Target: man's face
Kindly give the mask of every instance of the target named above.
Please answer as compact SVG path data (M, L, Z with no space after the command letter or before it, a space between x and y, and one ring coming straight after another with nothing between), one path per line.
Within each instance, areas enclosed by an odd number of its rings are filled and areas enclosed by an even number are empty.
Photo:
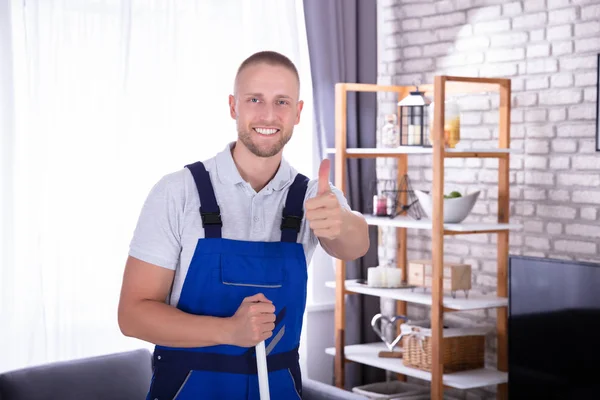
M230 114L236 121L239 139L254 155L261 157L270 157L279 153L292 136L294 125L299 123L303 102L298 100L299 94L299 84L293 72L282 66L274 66L261 63L244 68L237 77L235 96L229 96Z

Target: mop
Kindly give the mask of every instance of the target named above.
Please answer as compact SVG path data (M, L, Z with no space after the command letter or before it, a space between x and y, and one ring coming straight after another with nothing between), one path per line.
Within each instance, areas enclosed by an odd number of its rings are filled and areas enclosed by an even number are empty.
M270 400L267 364L266 357L265 342L262 341L255 346L259 386L260 400ZM319 170L319 194L329 191L329 185L327 179L329 174L330 162L327 158L321 162Z
M256 345L256 357L258 376L260 400L270 400L267 365L265 345L265 341L262 341Z

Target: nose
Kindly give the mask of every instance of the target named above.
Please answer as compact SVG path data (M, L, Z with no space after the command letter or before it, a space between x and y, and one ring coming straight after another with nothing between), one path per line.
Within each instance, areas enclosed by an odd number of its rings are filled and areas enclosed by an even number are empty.
M267 102L263 108L263 111L262 116L265 122L275 122L276 118L276 112L275 105L268 103Z

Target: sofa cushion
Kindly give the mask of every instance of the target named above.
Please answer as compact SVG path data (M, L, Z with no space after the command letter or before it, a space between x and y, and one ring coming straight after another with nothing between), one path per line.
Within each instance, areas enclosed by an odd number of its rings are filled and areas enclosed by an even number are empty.
M0 377L0 399L5 400L107 400L144 400L147 394L152 374L152 362L150 350L140 349L120 353L41 365L4 373Z

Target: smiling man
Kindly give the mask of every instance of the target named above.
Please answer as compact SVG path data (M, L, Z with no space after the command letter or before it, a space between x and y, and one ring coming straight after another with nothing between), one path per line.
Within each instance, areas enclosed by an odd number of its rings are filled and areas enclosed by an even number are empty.
M293 169L281 155L300 119L303 103L299 98L299 77L294 64L282 54L266 51L254 54L242 63L235 78L233 95L229 95L229 109L238 129L238 139L212 158L189 164L180 170L164 176L152 189L143 207L132 239L125 269L119 306L119 324L123 333L155 344L153 380L148 395L148 399L258 399L259 393L254 346L265 340L271 399L301 398L302 390L298 353L307 289L307 268L316 246L320 244L333 257L350 260L363 256L369 247L367 225L362 215L351 210L343 194L329 182L329 160L322 161L317 179L310 180Z
M281 64L260 62L263 53L259 53L245 61L240 67L234 85L234 95L229 96L230 113L237 123L239 141L243 143L244 147L256 156L262 158L270 158L279 154L287 142L291 139L294 125L298 124L303 106L303 101L299 100L299 81L295 67L283 59ZM270 140L259 143L261 137ZM275 162L282 157L274 157Z

